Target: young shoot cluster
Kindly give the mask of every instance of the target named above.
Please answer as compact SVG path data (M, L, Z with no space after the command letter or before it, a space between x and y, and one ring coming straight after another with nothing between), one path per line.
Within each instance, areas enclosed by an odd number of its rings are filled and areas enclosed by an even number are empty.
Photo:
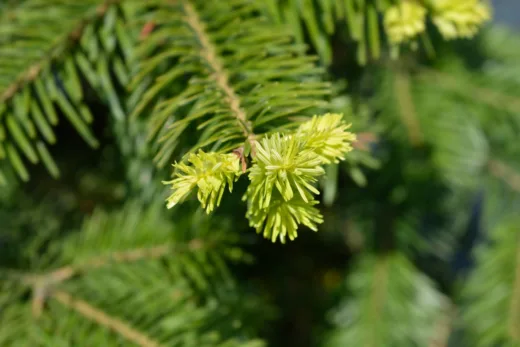
M483 23L491 19L491 9L488 3L478 0L430 0L433 10L432 20L444 38L448 40L459 38L471 38L476 34Z
M197 187L197 197L202 206L208 214L213 211L215 207L219 205L227 184L230 192L232 192L233 184L242 173L239 166L239 157L233 154L206 153L200 149L196 154L190 153L187 160L191 165L182 162L174 164L176 178L170 181L162 182L165 184L170 184L173 192L167 200L167 207L171 208L183 200Z
M391 43L397 44L412 40L419 34L425 31L425 26L426 8L417 3L405 1L397 5L390 7L385 13L384 20L385 30Z
M317 231L317 225L323 222L322 216L315 206L318 202L314 197L320 193L316 187L317 179L325 173L324 165L338 162L344 159L346 154L352 150L351 144L355 139L355 135L347 131L350 125L344 124L341 114L326 114L322 116L316 116L299 126L296 131L289 133L274 133L255 142L255 154L252 160L252 165L248 170L249 186L243 199L247 202L247 217L251 226L265 237L275 242L279 239L284 244L287 238L294 240L297 236L298 225L302 224L313 230ZM188 158L189 165L183 163L174 165L176 169L176 178L165 183L170 184L174 192L168 199L168 207L172 207L186 198L192 190L198 189L197 197L208 213L219 205L224 190L227 184L231 192L233 182L242 174L239 155L230 154L206 153L200 150L197 154L190 154Z
M384 26L390 42L396 44L415 40L415 38L426 30L426 15L429 13L434 24L445 39L469 38L475 35L480 27L491 18L491 7L482 0L434 0L416 1L412 0L410 1L403 1L386 9L384 16Z

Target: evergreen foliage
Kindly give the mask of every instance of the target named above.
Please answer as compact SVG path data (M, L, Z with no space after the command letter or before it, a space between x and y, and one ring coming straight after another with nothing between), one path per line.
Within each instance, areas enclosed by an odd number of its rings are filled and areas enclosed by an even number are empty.
M190 217L176 226L164 219L161 205L144 209L135 202L130 202L119 211L105 212L97 209L85 222L80 231L65 238L52 241L37 262L38 268L5 272L1 303L2 311L0 338L2 345L54 346L59 345L134 345L157 346L162 345L195 346L262 346L247 336L256 323L251 320L249 310L254 309L255 298L240 294L226 264L230 261L243 260L245 256L235 244L236 240L229 231L211 229L207 223L195 222ZM32 293L30 301L26 299L27 292Z
M447 39L473 36L482 23L490 19L491 11L488 3L477 0L417 0L405 1L383 0L322 0L318 1L304 0L268 0L266 10L275 21L291 24L300 42L305 42L306 34L325 64L332 63L334 50L329 37L334 34L341 35L356 43L356 59L361 64L366 64L369 59L378 60L384 51L385 46L390 47L392 56L396 57L399 52L399 45L404 44L415 48L419 39L427 50L432 50L430 36L426 31L427 14L432 20L437 29Z
M351 345L374 346L402 346L427 345L435 335L435 327L433 323L446 309L446 300L438 292L432 284L430 280L416 270L409 260L398 254L375 257L366 256L357 267L356 272L351 274L349 280L349 287L357 301L347 299L337 307L333 315L333 320L340 328L333 332L324 346L342 346ZM395 321L398 316L399 320Z
M520 342L518 235L519 228L520 158L519 134L520 40L508 29L486 24L494 13L486 0L85 0L25 0L0 3L0 346L288 346L517 346Z

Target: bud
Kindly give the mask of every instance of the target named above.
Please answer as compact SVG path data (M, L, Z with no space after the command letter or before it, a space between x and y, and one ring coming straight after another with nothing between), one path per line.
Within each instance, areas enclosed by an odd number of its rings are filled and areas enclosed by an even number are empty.
M445 39L469 38L475 35L483 24L491 18L491 8L485 3L478 0L429 0L433 11L433 21L440 32Z
M391 7L385 11L384 18L384 26L390 42L397 44L411 40L421 33L425 31L425 21L426 9L418 3L411 1L403 1L399 4Z

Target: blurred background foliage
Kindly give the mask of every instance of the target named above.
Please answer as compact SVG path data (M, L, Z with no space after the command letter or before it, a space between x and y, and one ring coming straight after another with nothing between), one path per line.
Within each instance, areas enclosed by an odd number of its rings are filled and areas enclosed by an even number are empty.
M0 3L0 195L0 346L9 346L386 346L520 346L520 219L520 43L517 1L494 1L493 20L470 39L445 40L429 20L417 45L396 46L387 40L380 10L392 1L294 1L290 0L248 1L273 25L283 26L294 38L294 46L272 42L279 51L317 56L315 66L331 84L331 93L309 109L342 112L359 139L343 163L326 167L326 177L320 183L320 208L325 220L316 233L304 229L295 241L284 244L272 243L251 231L245 219L246 207L240 200L247 187L241 180L213 214L206 217L195 199L167 211L167 188L160 183L171 175L169 165L157 166L153 158L159 145L147 138L148 117L130 117L154 84L145 74L134 89L129 88L131 78L141 71L136 56L147 51L146 38L162 20L160 0L145 6L128 1L57 1L25 0ZM201 132L189 126L166 157L172 162L198 143ZM211 18L212 8L203 1L187 1L201 9L209 31L228 20L240 28L240 13L229 13L229 18ZM315 83L304 61L286 75L300 83ZM180 73L181 79L166 87L169 94L181 93L189 77ZM170 72L170 64L190 64L181 58L159 65L164 56L157 55L158 70ZM252 36L269 46L271 36L251 28ZM339 3L351 4L360 11L338 13ZM372 20L360 33L348 25ZM240 73L250 72L262 59L250 62ZM189 114L179 100L180 115Z

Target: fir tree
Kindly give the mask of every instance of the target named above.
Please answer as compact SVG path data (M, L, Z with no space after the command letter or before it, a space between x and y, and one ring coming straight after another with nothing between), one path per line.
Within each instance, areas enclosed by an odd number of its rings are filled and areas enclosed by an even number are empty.
M84 0L25 0L0 3L0 346L278 346L520 346L520 264L517 258L520 229L520 147L516 144L519 132L520 40L505 28L487 24L494 14L486 0Z

